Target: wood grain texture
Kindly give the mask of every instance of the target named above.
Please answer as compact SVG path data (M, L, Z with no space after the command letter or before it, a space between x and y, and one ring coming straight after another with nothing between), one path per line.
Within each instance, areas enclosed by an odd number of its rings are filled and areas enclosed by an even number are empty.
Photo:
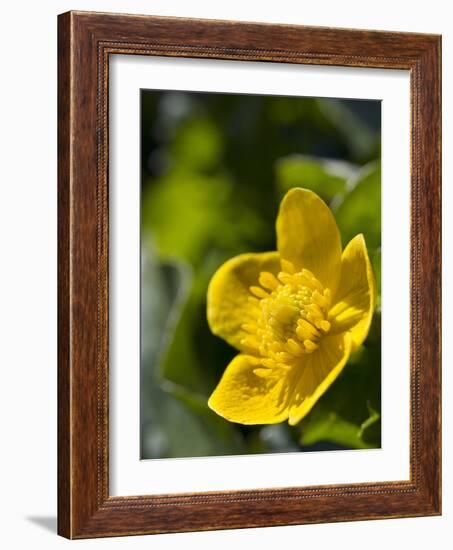
M69 17L65 16L59 20L58 39L58 190L58 531L69 535L71 490L70 475L70 436L71 432L70 413L70 299L69 274L69 233L70 219L69 215L70 181L69 161L71 156L70 151L70 90L69 41L66 37L70 34Z
M399 33L140 16L71 12L59 16L59 123L58 134L59 162L59 282L58 453L58 533L73 538L266 526L440 514L440 297L441 289L440 226L441 222L440 37L426 34ZM108 62L110 54L134 54L365 67L410 70L411 80L411 481L211 493L125 497L109 497L108 482Z

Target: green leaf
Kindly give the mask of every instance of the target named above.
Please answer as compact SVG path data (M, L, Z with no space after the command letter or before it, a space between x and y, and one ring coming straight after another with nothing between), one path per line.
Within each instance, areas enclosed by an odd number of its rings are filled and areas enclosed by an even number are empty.
M185 306L173 333L166 353L160 365L160 374L161 378L171 381L194 391L208 395L208 393L213 384L213 374L211 370L205 368L197 353L196 336L195 330L198 325L198 317L204 313L199 308L197 300L191 296Z
M381 172L379 164L374 163L366 166L361 170L358 176L354 181L350 182L350 190L344 194L342 198L333 205L334 214L342 235L344 246L355 236L360 233L364 234L368 249L372 249L380 247L381 241Z
M149 410L146 419L142 419L141 458L164 458L206 456L214 455L241 454L244 450L243 441L239 433L225 421L201 405L201 397L192 397L182 398L170 391L166 384L162 387L157 379L150 389L147 396Z
M143 200L143 233L154 237L159 257L165 260L177 257L189 267L191 274L190 283L187 287L187 296L181 308L177 321L167 339L168 345L160 363L160 375L164 378L207 397L213 388L232 351L209 331L206 318L206 292L209 281L216 269L228 258L257 247L246 242L264 238L274 229L264 225L261 219L250 208L239 202L233 192L232 182L222 174L208 175L174 168L169 173L154 181Z
M360 429L358 435L360 439L365 439L368 435L371 428L377 424L380 419L380 413L373 408L368 401L367 406L369 413L369 417L361 424Z
M160 455L166 436L162 427L162 411L167 410L171 405L159 389L157 380L159 364L171 339L171 335L180 313L182 304L186 296L190 278L190 269L180 261L170 261L163 263L158 260L152 243L148 238L142 241L141 282L141 380L140 386L141 394L140 400L141 418L141 451L143 457Z
M184 121L180 126L171 144L171 151L173 156L177 157L179 166L183 165L188 169L200 169L205 170L216 166L220 161L223 151L223 136L216 125L213 120L206 117L201 116L194 118L190 118Z
M357 350L351 357L343 372L337 380L321 398L312 410L300 424L300 442L302 446L307 446L324 441L335 443L344 447L353 449L368 448L379 448L381 443L380 422L380 384L381 368L380 335L379 341L375 344L373 339ZM380 332L380 318L378 315L373 323L372 333Z
M190 267L187 263L175 259L162 262L157 259L152 244L148 240L148 244L142 243L141 306L141 350L142 360L151 365L154 372L171 339L171 334L181 314L181 309L188 296L192 275Z
M159 262L149 242L142 244L141 363L141 458L154 458L224 454L241 451L242 440L237 432L225 421L208 409L206 398L178 387L162 380L162 364L165 364L169 349L173 345L175 331L180 322L182 311L187 299L191 284L192 274L191 269L183 262L174 260L163 262ZM189 360L183 363L183 372L193 383L200 374Z
M299 437L301 426L242 426L228 423L207 409L206 401L236 351L211 333L206 321L206 289L211 276L224 261L239 253L275 249L275 218L278 208L277 197L293 186L310 187L332 205L342 203L344 195L352 191L357 175L357 165L379 157L379 131L357 123L355 104L326 99L191 93L162 91L142 93L142 239L146 242L151 234L155 244L154 259L158 273L149 278L147 295L142 291L142 314L148 316L142 337L143 370L147 377L142 389L146 414L142 415L144 457L196 456L219 454L290 451L300 449ZM348 423L361 432L361 444L375 444L380 420L367 424L371 416L366 402L376 411L380 410L379 400L363 386L365 394L354 401L360 413L356 415L335 403L326 405L326 414L335 413L337 434L342 419L342 430L346 433ZM367 340L367 347L379 347L380 332L377 324ZM379 260L368 243L375 271ZM375 103L369 114L375 117L378 111ZM146 299L157 304L144 307ZM374 382L379 389L380 378L376 376ZM345 162L330 161L331 157Z
M343 161L320 158L294 154L280 159L276 165L276 180L279 193L282 197L291 187L302 187L307 188L317 193L325 202L330 202L335 195L343 192L345 188L347 180L355 176L358 170L358 168L351 164Z
M168 394L179 400L188 412L196 418L199 425L206 437L204 443L205 450L202 451L200 455L192 455L192 456L215 455L223 455L231 453L237 453L243 450L243 440L239 433L232 424L216 414L209 408L205 397L168 381L164 381L161 386Z
M347 142L352 154L356 157L365 159L374 157L380 144L379 139L374 131L361 121L359 117L348 107L346 102L340 100L330 99L329 101L318 99L317 101L320 109L323 114L338 130L343 138Z
M317 408L312 417L310 426L303 429L301 439L301 444L305 446L310 446L322 441L328 441L348 448L359 449L369 447L361 438L360 426L346 420L333 411L324 410L321 408Z
M207 175L189 171L180 167L153 182L143 197L142 215L143 221L142 231L152 234L155 239L158 252L161 257L175 257L186 260L195 268L204 260L207 250L212 247L231 255L242 248L246 251L250 246L259 244L273 232L255 211L238 201L234 191L233 183L225 174Z

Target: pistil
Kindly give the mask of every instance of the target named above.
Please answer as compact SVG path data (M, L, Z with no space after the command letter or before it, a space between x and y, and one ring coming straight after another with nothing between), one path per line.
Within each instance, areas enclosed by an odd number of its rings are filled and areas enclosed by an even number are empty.
M242 344L261 356L264 367L273 368L287 368L300 361L304 355L312 353L318 349L321 339L330 329L330 323L327 319L331 301L331 294L309 270L305 269L298 271L292 263L286 260L281 260L281 270L277 276L269 272L261 272L258 278L258 284L250 287L250 302L256 306L256 321L243 324L242 328L248 335L242 340ZM261 376L266 369L260 368L256 372Z

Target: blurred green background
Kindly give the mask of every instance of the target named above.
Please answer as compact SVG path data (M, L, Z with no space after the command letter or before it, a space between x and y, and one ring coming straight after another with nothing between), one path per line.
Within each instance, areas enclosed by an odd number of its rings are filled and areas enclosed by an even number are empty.
M380 168L380 134L381 106L379 101L325 99L141 90L142 246L141 319L141 458L156 458L366 448L380 447L381 337L380 323L381 201ZM268 426L244 426L226 421L208 409L207 400L229 362L237 351L211 333L206 320L206 290L211 276L224 261L243 252L275 250L275 221L280 200L287 190L294 186L309 188L319 194L331 207L341 231L343 246L358 233L364 233L378 282L378 305L370 333L364 345L354 353L341 375L298 426L290 427L285 423Z

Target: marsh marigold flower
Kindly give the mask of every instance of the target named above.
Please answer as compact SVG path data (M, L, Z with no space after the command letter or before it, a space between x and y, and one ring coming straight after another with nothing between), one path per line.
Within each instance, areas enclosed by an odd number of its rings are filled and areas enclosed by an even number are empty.
M230 421L245 424L271 424L288 420L290 425L295 425L305 416L342 371L352 351L362 344L368 334L375 304L375 282L363 235L355 236L342 252L339 230L330 209L314 192L295 187L287 193L281 203L276 225L278 251L272 252L243 254L230 259L217 270L209 284L207 300L207 318L212 331L241 352L229 364L208 402L211 409Z

